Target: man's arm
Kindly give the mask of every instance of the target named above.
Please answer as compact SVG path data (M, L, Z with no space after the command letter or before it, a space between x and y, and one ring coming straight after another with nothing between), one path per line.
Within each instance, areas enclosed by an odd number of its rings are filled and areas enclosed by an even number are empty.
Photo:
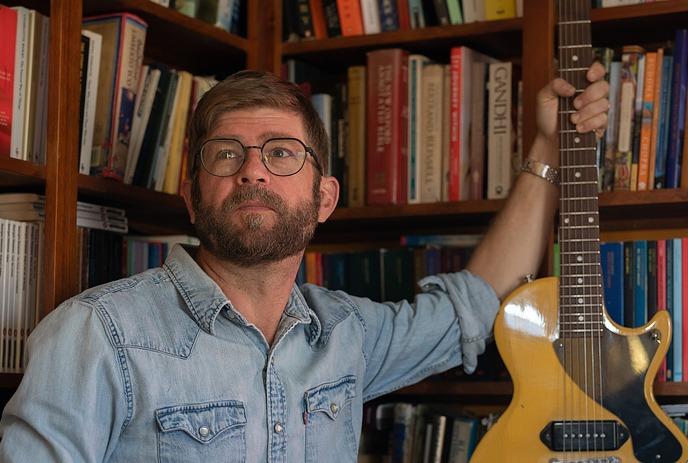
M109 340L96 310L83 303L72 301L58 308L42 321L29 338L29 362L20 386L4 410L0 426L0 462L104 462L116 444L127 414L126 400L122 383L123 377L116 352Z
M467 266L468 271L481 277L491 285L500 299L524 282L524 277L529 274L536 275L552 230L553 219L559 196L559 188L545 180L534 175L520 174L515 182L504 207L498 214L483 240L473 254ZM561 79L555 79L539 93L537 103L538 133L528 156L553 167L559 167L559 160L557 123L558 117L557 109L559 96L572 96L574 88ZM588 72L587 78L593 83L573 101L578 112L572 116L572 121L581 133L606 128L608 103L608 85L602 79L605 70L599 63L595 63Z

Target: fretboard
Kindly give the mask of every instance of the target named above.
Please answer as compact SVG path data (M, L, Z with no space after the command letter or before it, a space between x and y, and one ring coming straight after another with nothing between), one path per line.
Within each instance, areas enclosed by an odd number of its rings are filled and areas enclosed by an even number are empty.
M560 254L560 337L577 337L599 332L602 328L602 279L600 261L598 199L598 173L596 157L596 141L593 133L580 134L569 118L575 111L572 98L560 98L559 111L561 189L559 234ZM588 84L586 73L593 60L590 27L590 0L558 0L558 11L559 75L576 88L576 95L580 94Z

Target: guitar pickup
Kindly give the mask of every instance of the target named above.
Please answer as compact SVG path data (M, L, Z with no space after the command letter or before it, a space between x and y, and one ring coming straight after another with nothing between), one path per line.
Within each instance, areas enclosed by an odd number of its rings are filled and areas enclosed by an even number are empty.
M602 457L600 458L580 459L574 460L570 460L550 459L548 463L621 463L621 459L617 457Z
M609 451L618 450L629 438L629 431L623 424L610 420L580 420L576 421L552 421L543 429L540 435L541 440L551 451L573 451L580 452ZM580 462L606 462L606 459L584 459Z

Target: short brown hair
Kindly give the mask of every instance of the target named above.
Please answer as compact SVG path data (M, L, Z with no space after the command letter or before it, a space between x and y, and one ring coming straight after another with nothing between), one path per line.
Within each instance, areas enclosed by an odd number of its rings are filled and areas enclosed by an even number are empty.
M269 108L297 112L302 118L307 139L303 141L314 149L324 175L328 172L329 149L327 135L321 119L308 98L297 85L283 80L267 72L251 71L240 71L228 77L209 90L200 100L191 119L189 127L189 178L195 179L200 164L198 158L201 146L213 129L220 116L235 110L251 108Z

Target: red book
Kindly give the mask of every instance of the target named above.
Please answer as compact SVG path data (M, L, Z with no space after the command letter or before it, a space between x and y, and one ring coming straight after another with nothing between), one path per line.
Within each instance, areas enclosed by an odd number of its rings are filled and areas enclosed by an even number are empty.
M3 46L0 46L0 158L10 157L11 145L12 118L15 59L15 50L17 23L17 12L10 8L0 5L0 42Z
M410 22L410 16L409 5L407 0L397 0L397 10L399 22L399 30L411 29Z
M407 200L407 152L408 144L407 135L408 105L408 52L400 49L386 49L367 52L367 151L366 168L367 204L372 205L405 204Z
M315 39L322 39L327 38L327 30L323 2L320 0L309 0L310 7L311 19L313 24Z
M666 240L657 240L657 311L666 310L667 306L666 283ZM657 374L656 381L661 382L666 382L666 358L664 358Z
M336 0L342 36L364 35L363 25L362 14L359 0Z

